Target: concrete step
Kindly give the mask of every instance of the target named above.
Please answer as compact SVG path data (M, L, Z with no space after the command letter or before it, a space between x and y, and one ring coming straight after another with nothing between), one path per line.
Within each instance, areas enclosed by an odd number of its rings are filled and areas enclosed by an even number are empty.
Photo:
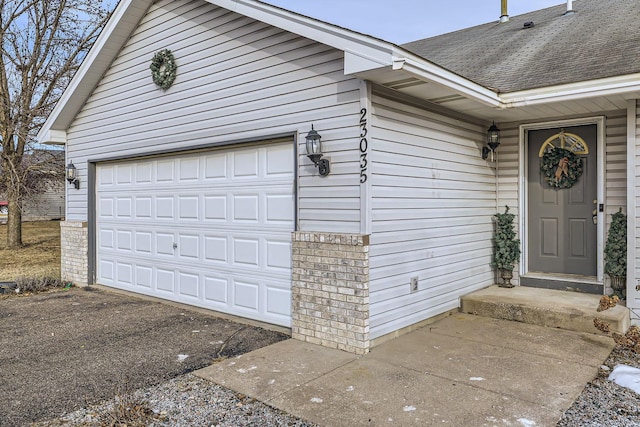
M627 331L630 325L630 317L629 310L621 304L605 311L597 312L600 296L574 292L517 286L513 288L502 288L495 285L467 295L461 298L461 312L482 316L515 321L532 324L581 332L604 334L594 327L594 318L598 318L609 323L611 331L623 333Z

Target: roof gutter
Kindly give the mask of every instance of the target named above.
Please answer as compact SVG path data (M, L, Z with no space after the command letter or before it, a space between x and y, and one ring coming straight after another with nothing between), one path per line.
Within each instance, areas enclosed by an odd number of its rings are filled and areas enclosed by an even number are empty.
M601 96L622 95L635 92L636 97L640 92L640 73L628 75L608 78L553 86L541 88L501 94L499 96L504 105L504 108L511 108L544 104L549 103L576 100Z

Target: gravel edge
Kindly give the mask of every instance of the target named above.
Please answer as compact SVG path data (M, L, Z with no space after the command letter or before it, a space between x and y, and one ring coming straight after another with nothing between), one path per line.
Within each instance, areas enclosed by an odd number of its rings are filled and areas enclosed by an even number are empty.
M53 420L39 422L31 425L41 427L72 426L104 426L127 425L128 427L143 426L163 427L168 426L217 426L221 427L244 426L312 427L316 426L256 400L230 390L209 381L190 374L186 374L158 385L138 390L130 394L122 395L101 404L87 407ZM140 415L133 420L128 420L122 416L124 406Z
M114 412L128 405L144 409L148 412L137 420L127 422L128 427L143 426L217 426L221 427L244 426L271 426L316 427L313 423L307 422L253 399L191 374L186 374L161 384L117 397L101 404L87 407L56 419L32 424L37 427L122 425L115 422ZM608 380L608 375L617 365L622 364L640 368L640 355L630 350L616 347L600 368L597 377L588 383L580 395L557 423L557 427L640 427L640 395Z

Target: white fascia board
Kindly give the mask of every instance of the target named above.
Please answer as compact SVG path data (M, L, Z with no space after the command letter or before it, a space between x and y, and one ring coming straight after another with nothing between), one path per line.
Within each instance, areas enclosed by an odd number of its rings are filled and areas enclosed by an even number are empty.
M507 108L519 107L556 102L576 100L601 96L622 95L632 93L640 93L640 73L628 75L568 84L501 94L500 97Z
M55 145L66 145L67 141L67 136L66 131L62 130L52 130L50 129L43 133L42 138L40 138L40 132L38 135L38 142L42 144Z
M54 144L59 143L49 139L55 135L52 131L66 130L77 113L112 62L131 33L151 4L153 0L120 0L116 8L74 76L40 130L36 138L38 143L47 144Z
M478 101L489 106L499 108L504 108L504 103L498 94L490 90L459 75L442 68L425 60L420 58L400 57L395 57L393 64L393 70L403 70L415 75L419 79L437 83L452 89L464 96Z

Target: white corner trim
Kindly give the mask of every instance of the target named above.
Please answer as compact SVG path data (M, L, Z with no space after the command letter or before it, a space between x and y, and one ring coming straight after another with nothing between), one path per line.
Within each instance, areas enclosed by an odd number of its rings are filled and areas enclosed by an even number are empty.
M638 281L637 270L637 251L636 247L638 235L637 224L637 210L636 206L637 192L636 178L637 160L636 152L637 140L637 99L627 101L627 209L627 300L631 309L639 309L637 302L640 294L636 289L636 285Z

